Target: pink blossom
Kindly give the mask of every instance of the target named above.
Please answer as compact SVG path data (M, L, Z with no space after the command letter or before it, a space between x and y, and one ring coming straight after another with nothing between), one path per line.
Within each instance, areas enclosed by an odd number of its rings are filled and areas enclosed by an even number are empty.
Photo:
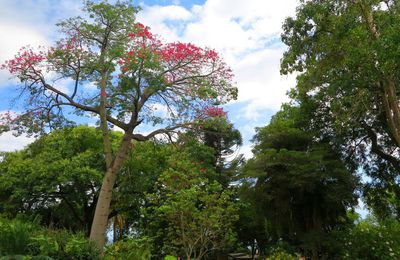
M217 107L206 107L203 111L204 114L208 117L225 117L227 116L227 112L224 111L223 108Z

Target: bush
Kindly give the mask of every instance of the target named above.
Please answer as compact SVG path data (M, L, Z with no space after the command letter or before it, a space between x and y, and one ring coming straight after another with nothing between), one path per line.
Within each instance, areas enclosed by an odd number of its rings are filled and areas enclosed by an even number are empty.
M265 253L266 253L267 259L286 259L290 260L293 259L289 257L294 257L295 257L297 252L297 248L285 241L281 239L280 239L273 245L272 245L268 248L267 249ZM285 256L286 256L290 258L285 258ZM284 258L279 258L279 257L283 257Z
M343 248L341 254L341 259L379 259L383 260L400 259L400 222L393 220L380 223L368 221L363 221L358 224L346 234L343 234L342 243Z
M108 247L105 252L105 258L103 259L110 260L129 259L142 260L146 260L150 259L151 255L150 242L148 238L144 237L145 238L128 238L117 242Z
M84 260L88 259L93 260L100 258L100 251L94 243L88 239L81 233L74 234L66 230L56 230L44 229L37 233L31 238L30 251L32 255L46 255L51 257L55 259L69 259Z
M0 219L0 256L11 255L23 255L28 253L28 246L30 242L30 237L33 231L39 228L36 224L23 222L19 220L15 219L11 220L5 219Z
M53 237L44 235L45 234L38 234L38 235L31 237L30 240L31 241L29 245L30 250L29 250L31 254L35 255L39 254L49 256L56 256L60 250L59 244L58 243Z
M91 241L85 237L84 236L83 234L73 234L70 238L65 245L65 252L70 258L71 259L78 259L80 260L89 259L91 260L100 259L100 252L99 248L95 245L93 241Z
M174 256L166 255L168 256L165 256L164 260L176 260L178 259Z
M89 241L82 233L74 234L66 230L57 230L47 229L33 223L16 219L9 220L0 218L0 256L0 260L10 260L14 259L33 260L70 259L83 260L95 260L100 258L100 251L93 242Z
M298 256L294 255L282 250L276 250L270 255L265 259L268 260L298 260L299 258Z

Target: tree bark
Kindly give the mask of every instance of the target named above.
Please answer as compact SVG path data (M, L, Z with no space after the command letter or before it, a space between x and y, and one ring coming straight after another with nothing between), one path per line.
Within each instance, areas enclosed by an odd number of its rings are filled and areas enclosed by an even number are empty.
M107 224L108 224L108 216L112 195L112 191L116 178L116 173L113 172L112 169L108 169L103 180L96 208L92 226L90 235L90 239L96 242L96 243L101 249L105 243Z
M394 78L389 75L383 76L383 82L380 82L380 86L382 89L383 94L382 97L386 114L387 123L388 123L390 131L398 147L400 147L400 113L399 100L397 96L396 85ZM373 41L378 41L380 38L380 34L374 21L373 16L373 11L370 5L366 6L364 2L358 0L357 3L359 4L360 8L365 20L368 29ZM387 74L383 72L382 75Z
M102 79L100 83L100 104L99 108L100 120L100 124L103 136L104 152L106 164L106 172L102 184L97 202L92 225L90 235L90 239L98 245L101 250L104 247L106 239L106 234L108 223L108 219L112 197L113 188L117 178L117 173L121 168L131 146L132 135L131 131L126 131L122 139L115 158L113 158L111 140L110 140L107 117L106 102L106 93L105 89L107 82L107 71L102 72Z
M132 134L126 133L123 138L120 144L117 154L116 158L112 161L112 167L108 168L104 177L100 191L99 197L97 203L94 217L90 235L90 239L94 241L102 249L105 244L106 234L108 223L108 219L112 195L113 188L117 178L117 175L123 164L131 146Z
M383 101L385 109L387 119L389 127L393 137L396 142L398 147L400 147L400 114L399 103L396 91L396 85L394 81L395 80L388 80L385 85L384 83L383 89L384 93L383 94Z

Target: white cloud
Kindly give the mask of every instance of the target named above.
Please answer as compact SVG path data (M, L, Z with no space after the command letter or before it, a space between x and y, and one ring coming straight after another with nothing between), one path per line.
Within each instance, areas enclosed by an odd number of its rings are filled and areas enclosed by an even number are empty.
M33 137L28 137L23 135L18 137L13 136L11 132L7 132L0 135L0 151L5 152L9 152L18 150L22 149L26 146L31 143L35 140Z
M258 108L263 109L268 108L276 110L280 107L281 103L287 101L286 93L295 83L294 77L280 76L280 60L283 51L281 47L280 49L266 49L254 52L247 55L242 59L235 62L233 68L236 73L236 78L239 89L239 101L251 101L247 108L251 111Z
M56 35L56 23L63 18L79 14L81 5L81 1L77 0L64 1L40 0L0 0L0 30L2 37L0 44L0 64L2 64L7 60L12 59L19 49L25 46L29 45L33 47L40 46L49 46ZM10 74L4 70L0 70L0 87L10 83ZM16 84L16 81L11 82Z
M156 104L151 104L150 107L154 114L154 115L162 118L166 118L170 117L170 111L167 105L162 104L158 103L154 103Z
M153 6L142 5L142 11L138 13L137 20L142 23L146 25L151 27L153 33L159 34L162 38L168 41L177 41L179 38L179 31L185 28L182 22L187 21L193 18L193 14L182 6L175 5L165 6L161 6L157 5ZM170 23L174 21L178 21L180 23Z
M7 22L0 20L0 32L3 34L2 39L0 42L0 64L2 64L7 60L12 59L17 52L24 46L29 45L34 46L43 45L47 45L48 43L47 39L37 30L31 27L27 26L23 24L15 24ZM8 80L11 75L7 72L1 69L0 74L0 85Z
M96 90L98 87L98 82L94 81L92 81L88 82L89 83L83 85L84 88L90 91Z
M202 6L195 6L192 10L198 18L198 20L188 25L185 35L187 38L195 42L210 45L218 49L239 52L247 51L251 49L262 47L263 43L271 37L279 35L281 30L281 25L285 17L289 16L294 14L296 4L296 0L273 1L257 0L249 0L244 4L242 0L209 0Z
M35 138L26 136L27 135L21 135L17 137L13 135L11 131L0 134L0 152L9 152L22 149L27 145L31 143L35 140ZM0 115L4 114L8 114L12 117L10 118L15 118L18 114L17 112L12 110L8 111L3 110L5 111L0 111Z
M251 144L245 144L240 147L238 152L239 154L243 154L246 159L249 159L253 157L253 155L252 151L253 145Z
M188 20L192 18L192 13L183 7L178 5L162 6L156 5L154 6L144 6L142 11L139 13L138 18L142 17L146 17L150 16L157 17L157 19L166 20Z
M280 76L280 60L284 51L284 45L278 41L282 25L285 18L294 15L298 0L269 1L261 0L248 0L245 4L240 0L207 0L204 5L194 5L190 11L182 7L170 6L156 6L148 7L144 5L144 12L140 13L138 19L151 27L154 32L169 40L178 40L192 42L199 45L214 48L221 53L233 70L239 91L239 102L246 101L247 106L242 109L243 116L249 120L255 120L261 117L260 111L264 109L278 110L283 102L287 101L286 93L295 83L295 76ZM165 10L172 10L177 7L174 16ZM174 22L171 27L171 21L180 21L178 28Z

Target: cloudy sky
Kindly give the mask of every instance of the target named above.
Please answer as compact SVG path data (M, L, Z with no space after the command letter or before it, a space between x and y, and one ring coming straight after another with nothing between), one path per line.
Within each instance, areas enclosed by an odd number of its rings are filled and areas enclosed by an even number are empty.
M254 127L263 126L269 122L270 118L280 107L281 103L287 101L286 93L288 89L294 86L295 81L294 76L281 76L279 72L279 62L285 47L280 41L281 27L285 18L294 15L298 0L155 0L135 1L134 4L142 8L138 15L137 20L151 27L152 32L159 35L167 41L174 41L191 42L201 46L206 46L216 49L233 69L239 92L238 100L225 106L230 119L242 133L245 143L241 150L247 157L251 156L251 145L250 140L254 134ZM0 0L0 64L11 57L23 46L51 45L57 37L55 24L62 19L77 15L81 12L82 0ZM9 75L4 71L0 71L0 111L13 110L19 110L10 102L16 95L14 82L9 80ZM7 151L19 149L33 140L25 137L14 138L9 132L0 136L0 150Z

